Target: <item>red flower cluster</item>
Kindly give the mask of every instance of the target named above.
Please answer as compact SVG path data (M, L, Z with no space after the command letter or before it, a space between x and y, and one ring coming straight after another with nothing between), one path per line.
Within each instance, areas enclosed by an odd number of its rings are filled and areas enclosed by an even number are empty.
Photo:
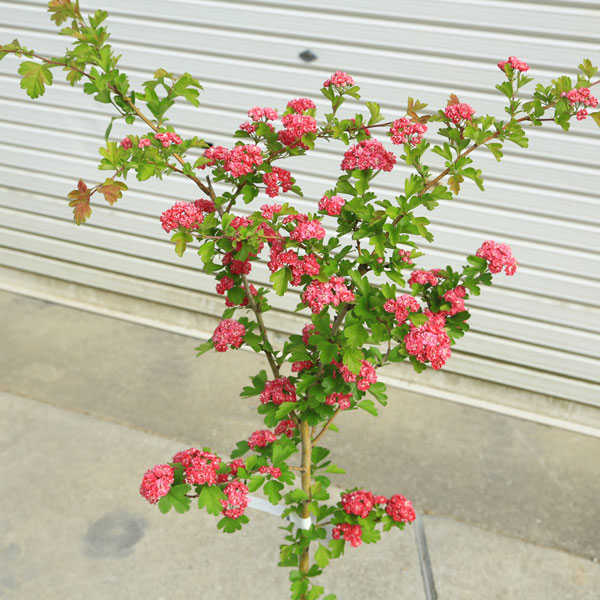
M259 473L264 475L265 474L271 475L271 476L276 478L280 477L282 473L280 468L271 466L263 466L259 467Z
M299 361L292 363L292 367L291 368L292 372L301 372L302 370L306 370L311 368L313 366L313 362L309 360L305 361Z
M395 121L392 125L389 132L393 144L403 144L409 142L413 145L417 145L422 142L423 136L427 130L427 126L419 123L412 123L406 118L402 118Z
M319 202L318 207L320 211L327 212L328 215L333 216L339 215L345 203L345 199L339 195L335 195L331 197L323 196Z
M195 448L192 448L178 453L173 457L173 463L181 463L185 469L185 482L191 484L200 484L215 485L217 482L217 471L220 467L221 459L213 453L199 450Z
M224 508L223 509L222 514L229 518L236 519L243 515L249 503L248 493L249 491L247 486L242 482L238 480L234 480L227 485L223 490L228 500L220 500Z
M170 147L171 143L176 144L182 144L182 139L177 134L170 132L166 132L162 133L157 133L153 136L162 144L163 147Z
M294 250L283 251L284 245L282 241L277 241L271 244L270 255L270 260L268 263L268 267L271 272L274 272L285 266L289 266L292 272L292 279L291 284L297 286L301 284L301 279L304 274L315 276L319 274L320 270L320 266L316 258L313 254L308 254L301 259Z
M344 155L341 165L341 170L351 170L358 169L362 170L371 169L387 171L391 171L396 162L396 158L394 154L386 150L380 141L372 139L364 140L349 148Z
M139 490L141 495L151 504L157 503L160 498L168 493L174 480L174 472L172 467L166 464L160 464L149 470L145 473Z
M358 375L351 372L345 365L334 360L330 363L333 364L337 367L345 382L350 383L356 382L357 388L362 391L367 391L371 384L377 383L377 377L375 369L371 363L366 360L362 360L362 365Z
M307 110L316 108L315 103L311 99L307 98L297 98L299 99L294 99L288 102L287 107L292 109L297 113L303 113Z
M333 405L337 402L340 410L345 410L350 408L352 395L351 393L345 394L338 392L334 392L326 397L325 404L329 405Z
M429 318L427 322L417 327L411 324L409 333L405 336L404 340L407 351L421 363L431 362L432 368L437 370L441 368L451 355L450 345L451 341L445 330L445 315L441 313L434 313L425 309L425 313Z
M577 120L583 120L588 116L588 112L584 107L596 107L598 104L598 100L596 97L592 96L589 88L581 87L583 88L576 88L568 92L569 93L564 92L560 95L566 96L572 106L578 105L579 109L577 112Z
M296 425L292 419L286 419L279 422L276 427L274 431L276 435L280 436L285 435L289 438L293 437L295 433Z
M408 283L410 285L416 284L425 285L430 284L428 285L436 286L439 282L437 274L441 269L433 269L429 271L417 269L417 270L412 271Z
M203 156L211 161L197 167L201 169L215 165L217 161L222 161L224 170L230 172L233 177L240 177L248 174L252 172L254 167L263 164L262 152L258 146L250 144L246 145L241 144L236 146L231 150L221 146L214 146L205 150Z
M491 273L499 273L504 268L506 275L510 276L514 275L519 264L512 255L511 249L507 244L501 243L497 243L493 241L487 241L476 251L476 256L483 258L488 261L488 267Z
M295 229L291 232L290 237L293 240L301 243L310 239L315 239L320 240L325 237L326 233L319 220L299 220L299 221Z
M271 220L277 213L281 211L283 205L275 204L269 205L265 204L261 206L261 215L263 218Z
M505 65L508 64L515 70L522 72L528 71L530 67L525 62L521 61L512 55L507 61L501 61L497 64L499 68L504 71L505 69Z
M399 249L398 252L399 256L402 261L403 262L407 264L413 264L413 262L411 258L411 253L412 252L401 249Z
M296 113L292 113L282 116L282 123L285 129L279 132L278 138L281 143L286 146L300 146L307 150L309 148L301 142L301 138L308 133L317 133L317 122L313 116Z
M461 284L454 289L446 291L444 295L444 299L451 303L451 308L449 312L450 317L460 312L465 311L464 299L466 295L466 289Z
M263 448L269 444L278 440L275 434L269 430L264 429L253 432L248 440L248 444L251 449L258 447Z
M293 184L290 171L277 167L273 167L271 172L263 174L263 182L266 186L266 194L270 197L275 197L279 195L280 189L283 193L287 192L292 188Z
M212 339L215 349L219 352L225 352L229 346L232 348L239 348L243 342L243 337L246 332L245 326L237 321L232 319L225 319L218 324L213 334Z
M405 498L403 495L395 494L389 500L387 504L386 511L394 521L407 523L415 521L416 515L411 501Z
M273 120L278 120L278 115L277 110L272 108L264 108L256 106L248 110L248 115L255 123L263 119L266 121Z
M322 84L326 88L333 86L339 89L345 88L347 86L353 86L354 82L353 78L346 73L342 71L337 71L328 79Z
M460 123L463 119L466 120L470 120L475 112L473 108L469 104L463 103L460 103L447 106L444 111L446 117L456 124Z
M196 204L198 201L190 203L181 201L177 201L173 206L162 213L160 219L164 231L168 233L173 230L182 227L189 229L197 229L204 219L204 215L202 209Z
M269 402L279 405L285 402L296 402L296 393L294 385L289 380L287 377L279 377L281 378L266 382L264 390L260 393L260 400L262 404Z
M308 305L314 314L320 313L324 307L330 304L337 306L341 303L346 302L353 302L355 299L354 293L346 287L345 281L343 277L332 276L328 282L312 281L307 287L302 296L302 302Z
M384 305L384 310L391 313L394 313L397 321L401 326L408 317L409 312L418 312L420 308L419 302L412 296L408 294L404 294L396 299L388 299Z
M342 536L345 541L349 541L352 547L357 547L361 545L362 541L361 537L362 533L362 529L360 525L352 525L348 523L341 523L333 528L332 533L332 537L337 540Z

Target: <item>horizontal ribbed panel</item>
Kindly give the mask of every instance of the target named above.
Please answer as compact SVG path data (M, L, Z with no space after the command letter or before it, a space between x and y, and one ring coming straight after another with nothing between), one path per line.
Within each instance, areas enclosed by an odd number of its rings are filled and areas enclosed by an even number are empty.
M546 80L563 71L571 73L583 56L597 56L600 15L595 2L425 1L407 15L399 2L383 1L367 6L359 0L254 2L172 0L166 12L164 3L154 0L106 1L112 40L135 87L148 78L157 65L176 72L191 71L205 86L200 110L180 104L170 112L172 124L185 135L196 134L216 144L232 145L228 133L244 120L247 107L258 105L282 107L291 97L310 96L324 109L317 89L333 70L348 70L361 85L363 98L377 100L388 117L401 113L409 94L439 108L451 90L481 111L502 115L503 99L492 87L501 79L495 63L511 54L527 60L536 75ZM592 122L583 122L566 135L555 127L529 130L530 149L507 147L501 166L485 150L471 155L487 177L484 195L468 183L460 197L429 214L435 238L421 264L426 268L448 264L459 266L486 238L509 242L522 267L514 278L498 277L495 286L472 300L472 333L458 342L447 370L599 406L597 390L600 274L598 137ZM74 227L65 196L78 178L97 181L97 151L111 110L60 82L33 106L20 89L13 58L0 62L0 262L29 271L168 303L169 288L199 291L199 311L219 315L223 300L214 294L214 282L200 272L193 253L177 259L157 222L157 215L175 200L198 197L186 181L148 182L127 181L131 188L117 209L98 205L89 226ZM44 54L60 54L65 42L53 29L42 1L0 0L0 41L15 38ZM306 195L295 202L301 210L314 210L315 202L337 177L343 146L325 145L307 156L286 161ZM279 330L298 329L294 295L273 300ZM377 192L392 199L409 170L400 166L391 174L379 177ZM264 264L255 265L253 274L259 283L267 286L269 273ZM115 124L112 139L146 129ZM304 65L297 55L309 47L319 59ZM98 3L82 0L82 9L98 8ZM358 106L349 102L343 108L349 116ZM23 168L30 162L37 167L33 175Z

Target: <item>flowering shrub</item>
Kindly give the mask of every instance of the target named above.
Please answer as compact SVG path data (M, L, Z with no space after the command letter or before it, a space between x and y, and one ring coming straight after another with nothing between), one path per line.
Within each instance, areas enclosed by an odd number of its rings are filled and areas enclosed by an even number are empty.
M492 282L492 274L514 275L519 265L506 244L485 240L459 271L447 265L429 271L417 268L420 238L432 241L428 219L417 210L430 210L457 195L466 178L483 189L483 177L470 155L483 147L501 161L505 142L527 147L524 125L540 126L550 120L567 130L573 117L581 121L599 103L590 90L597 69L584 59L577 79L561 76L548 85L538 84L528 101L523 102L519 90L531 82L528 64L514 57L497 63L505 79L495 87L507 98L507 120L483 114L451 94L447 106L425 113L426 105L409 97L406 112L385 123L376 102L366 102L367 112L343 119L337 112L347 100L360 100L360 89L351 76L339 70L324 82L321 92L332 108L321 117L312 98L292 98L282 112L270 107L252 107L234 135L237 141L230 147L209 146L197 137L182 138L167 123L165 113L179 100L198 106L200 83L189 74L176 75L159 68L139 92L131 89L127 75L119 70L104 24L108 14L100 9L86 19L72 0L50 0L48 9L57 25L69 24L60 33L75 37L74 47L59 58L46 58L14 41L0 47L0 59L12 54L24 59L20 65L21 85L32 99L39 97L53 80L52 70L61 67L72 85L84 80L83 91L103 103L111 103L128 125L140 119L149 129L141 138L132 134L102 146L99 169L113 172L105 181L91 187L81 180L69 196L77 225L91 216L91 198L99 192L112 206L128 188L122 180L133 173L139 181L170 175L187 179L201 199L176 203L159 217L180 257L192 242L197 243L203 270L216 278L216 293L224 297L223 315L210 340L196 348L199 353L232 351L244 345L266 356L271 372L261 371L241 393L242 398L254 398L266 426L238 442L228 462L207 448L179 451L168 464L156 465L143 476L140 495L163 511L189 512L192 503L220 518L216 526L230 534L248 522L249 494L261 490L273 504L285 503L284 515L297 514L302 526L287 526L278 564L291 568L291 599L315 600L325 592L313 579L347 548L378 541L382 533L415 521L413 504L399 493L387 498L363 489L347 490L337 502L329 496L330 474L343 473L320 443L342 411L362 410L377 416L376 402L386 405L385 385L378 380L377 370L387 364L408 360L419 373L428 366L439 370L450 359L454 343L469 330L467 300ZM303 193L292 172L274 164L312 151L319 140L336 140L347 146L340 160L340 174L308 214L297 211L283 196ZM272 346L262 316L270 307L270 289L252 286L248 278L259 259L266 259L274 293L284 296L290 286L299 292L299 308L311 321L279 348ZM375 179L394 169L400 161L414 170L394 199L378 198L371 188ZM254 211L239 209L263 194L280 200ZM383 130L399 148L391 151L372 133ZM444 162L437 175L427 163L434 153ZM435 144L424 138L433 126L444 142ZM600 125L600 111L590 114Z

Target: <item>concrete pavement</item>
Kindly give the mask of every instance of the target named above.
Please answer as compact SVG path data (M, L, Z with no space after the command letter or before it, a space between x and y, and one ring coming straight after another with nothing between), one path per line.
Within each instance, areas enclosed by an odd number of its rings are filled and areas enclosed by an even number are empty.
M261 425L252 401L238 399L239 390L260 365L255 356L241 351L195 358L193 339L0 291L0 326L2 330L0 381L1 396L3 493L1 498L0 597L19 599L173 598L183 596L209 598L286 598L287 570L272 568L277 556L279 519L256 512L243 532L228 537L216 530L214 519L200 512L163 516L136 494L142 472L188 444L209 445L226 455L236 441ZM598 509L600 440L393 390L383 418L370 420L350 413L339 424L343 431L330 439L334 460L350 473L335 480L337 486L363 485L385 495L397 491L413 498L424 519L440 599L597 599L600 586L600 566L591 560L600 555ZM326 587L340 598L424 598L411 529L373 545L349 550L326 577ZM373 436L364 435L370 425Z

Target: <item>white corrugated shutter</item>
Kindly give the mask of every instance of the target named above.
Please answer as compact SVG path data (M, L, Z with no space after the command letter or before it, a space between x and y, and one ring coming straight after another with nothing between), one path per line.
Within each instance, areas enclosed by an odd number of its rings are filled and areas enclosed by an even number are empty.
M232 144L229 136L253 105L283 107L290 98L310 95L323 108L318 89L329 74L338 69L349 71L361 86L364 99L378 101L389 118L402 112L408 95L442 108L450 90L481 112L503 113L503 98L492 88L501 78L495 62L513 54L527 61L542 81L574 68L584 56L600 63L600 13L597 2L426 1L408 4L388 0L372 3L355 0L256 1L152 0L81 0L82 10L108 9L112 40L135 87L157 67L194 73L205 86L200 110L184 104L173 109L170 120L185 135L194 133L217 144ZM505 160L499 166L487 152L473 156L486 177L486 193L467 185L460 197L429 214L435 235L423 266L458 265L486 239L509 242L522 267L513 279L498 275L496 284L471 302L473 332L458 343L446 370L600 407L598 346L600 326L598 249L600 136L592 122L583 122L567 134L552 126L530 132L530 150L507 147ZM170 288L202 292L194 309L217 315L222 302L216 301L213 281L199 272L193 252L178 260L158 224L157 216L176 199L194 199L197 193L184 181L129 183L131 190L115 209L97 204L88 226L75 227L65 196L79 177L92 182L103 176L95 168L109 109L60 81L33 105L20 88L14 58L0 62L0 263L27 271L168 303ZM46 55L60 54L67 40L57 35L41 0L0 0L0 41L19 40ZM298 207L308 209L337 176L342 148L328 146L287 164L307 194ZM292 299L276 299L278 329L298 329ZM380 178L380 191L391 198L407 169ZM297 55L308 48L319 58L307 65ZM114 140L135 129L119 124L112 130ZM258 264L254 272L263 283L268 280L267 268Z

